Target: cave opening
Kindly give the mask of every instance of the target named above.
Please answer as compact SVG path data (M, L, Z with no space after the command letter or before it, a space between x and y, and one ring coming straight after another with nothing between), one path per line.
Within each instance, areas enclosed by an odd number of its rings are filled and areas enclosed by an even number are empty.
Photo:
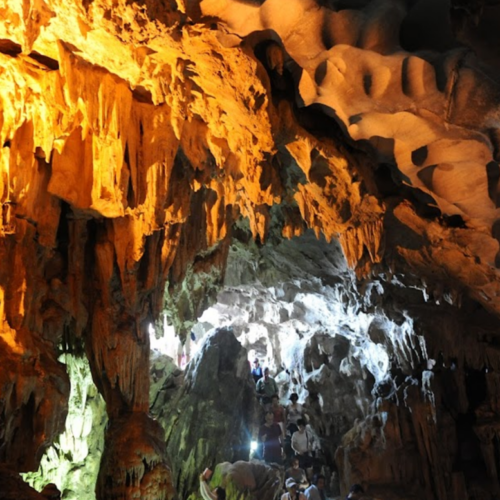
M318 462L328 476L328 491L338 494L342 488L338 470L339 454L355 451L360 434L374 433L373 441L382 440L388 412L383 406L397 403L406 387L419 381L407 382L411 374L419 378L428 361L423 338L416 333L411 315L395 300L390 308L383 304L382 296L400 293L402 284L395 277L390 287L381 279L360 282L349 268L338 241L329 242L309 231L288 241L270 237L265 244L255 243L240 226L231 244L223 284L214 302L190 326L184 343L178 339L170 318L176 311L169 310L151 333L152 359L152 384L155 388L151 400L151 412L163 423L168 437L176 424L168 415L172 400L187 377L190 386L203 357L212 356L208 351L219 331L228 331L243 347L247 373L254 358L258 358L262 366L269 368L278 385L281 405L288 405L291 393L297 393L305 406L310 428L319 441ZM263 417L261 408L253 409L245 427L247 438L254 437ZM224 393L226 386L223 375L214 368L207 375ZM179 489L185 488L188 480L178 464L173 463ZM248 398L258 401L253 384L245 404L252 408ZM232 450L218 457L225 462L234 458ZM424 301L424 293L416 287L414 300ZM209 389L203 388L204 397L217 399ZM162 361L161 350L168 355L170 361ZM206 424L223 428L231 423ZM239 408L240 418L248 410ZM184 307L196 311L194 306Z

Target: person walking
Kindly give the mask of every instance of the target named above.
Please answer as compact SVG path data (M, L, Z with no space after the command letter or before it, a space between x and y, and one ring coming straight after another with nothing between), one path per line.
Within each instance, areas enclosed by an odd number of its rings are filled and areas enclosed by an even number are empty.
M298 430L292 434L291 446L296 456L299 460L300 467L304 469L310 478L310 473L308 469L312 467L312 459L311 455L313 440L306 428L306 423L302 418L297 421Z
M253 366L251 370L251 374L254 379L255 385L263 376L263 371L258 358L255 358L253 362Z
M291 461L291 466L285 472L285 482L289 477L293 478L298 485L299 488L304 489L308 487L309 485L305 471L299 465L299 461L297 457L293 457Z
M298 430L297 421L303 418L304 412L303 406L298 402L298 393L292 393L289 398L290 402L286 408L286 414L287 428L291 435Z
M312 482L313 484L305 490L304 494L308 500L326 500L325 487L325 476L320 474L315 475Z
M265 406L269 406L273 395L278 394L278 388L276 383L274 379L270 375L269 368L266 367L264 370L264 376L258 381L256 386L256 390L260 397L261 403Z
M282 435L281 429L279 425L274 423L274 416L272 412L268 411L265 416L265 423L260 427L258 437L262 450L262 459L268 463L273 463L282 464L282 445L281 441Z

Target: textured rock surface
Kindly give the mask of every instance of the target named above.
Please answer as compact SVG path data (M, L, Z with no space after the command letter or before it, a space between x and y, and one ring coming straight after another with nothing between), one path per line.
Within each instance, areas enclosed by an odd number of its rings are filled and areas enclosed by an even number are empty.
M416 200L418 208L427 208L427 218L437 219L442 223L432 225L433 231L418 229L418 218L406 204L389 203L389 213L385 221L390 249L411 261L412 249L420 254L431 253L431 259L444 268L454 284L469 287L476 298L490 308L498 312L496 286L491 284L498 247L495 228L499 213L496 196L500 168L495 158L498 123L498 82L478 58L468 51L454 46L450 15L446 14L447 2L441 2L441 18L447 29L425 26L441 43L434 40L411 52L403 50L417 27L424 29L422 9L427 2L348 2L338 5L334 2L293 1L283 16L280 0L268 0L262 4L231 1L203 0L200 7L204 14L221 18L229 31L244 37L258 31L268 30L283 47L283 66L299 65L303 69L298 86L303 105L316 104L335 117L346 134L356 141L367 142L375 151L379 164L387 168L394 187L401 192L408 186L407 195ZM408 226L420 236L420 242L394 240L391 231L394 222ZM483 283L468 281L460 263L476 257L477 273L485 277ZM351 245L354 234L341 236L348 261L354 264L361 256L361 251ZM376 260L377 246L366 244L372 260ZM356 237L361 241L367 230ZM365 238L368 243L378 238Z
M238 461L234 463L223 462L216 467L214 477L216 482L220 476L220 484L224 486L228 495L236 500L273 500L279 493L283 479L279 471L268 466L260 463Z
M96 497L109 499L138 498L148 500L157 499L161 500L173 498L175 491L171 481L171 472L167 465L163 430L160 424L144 413L140 412L133 412L117 417L111 421L105 436L105 442L106 446L103 454L96 489Z
M226 277L227 285L219 295L219 301L200 318L206 329L219 324L231 326L242 343L276 371L283 397L295 389L306 404L312 429L318 434L326 462L338 475L331 476L331 491L346 491L351 483L360 482L377 498L397 499L438 498L473 498L477 493L493 499L497 495L496 432L499 417L496 408L496 355L491 340L498 335L498 319L466 300L459 309L436 294L433 299L420 284L405 282L405 276L379 276L363 282L356 281L335 249L335 244L328 244L306 235L291 241L267 243L263 248L232 244Z

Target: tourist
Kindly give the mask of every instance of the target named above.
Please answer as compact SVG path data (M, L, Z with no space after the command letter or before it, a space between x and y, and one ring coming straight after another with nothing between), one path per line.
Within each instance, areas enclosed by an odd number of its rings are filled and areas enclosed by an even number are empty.
M298 403L298 397L297 393L292 393L289 398L291 402L287 405L286 412L286 417L287 427L291 435L298 430L297 421L302 418L304 413L303 406Z
M285 479L292 478L297 483L299 488L304 489L308 487L309 483L304 469L300 468L299 461L297 457L293 457L291 463L291 467L285 471Z
M266 406L270 406L272 396L278 393L278 388L276 383L274 379L270 375L269 368L264 368L264 376L257 382L256 389L261 399L261 403Z
M259 359L255 358L253 362L253 366L251 370L251 373L254 379L255 384L263 377L263 373L262 368L259 363Z
M201 495L204 500L226 500L226 493L225 489L221 487L217 487L213 490L210 490L208 483L212 473L211 469L207 469L199 476L200 482L200 491Z
M302 418L297 421L298 430L292 434L291 446L296 455L299 460L300 467L307 471L312 465L311 451L312 449L313 440L306 428L306 423Z
M325 488L325 476L320 474L314 476L312 483L314 483L308 488L307 488L304 494L308 500L326 500L326 496L324 488Z
M281 440L282 434L280 426L274 423L274 416L272 412L268 411L265 416L265 422L259 429L258 439L262 450L262 456L263 460L269 463L275 463L282 464L282 445Z
M286 488L287 492L282 495L281 500L307 500L303 493L299 492L298 485L293 478L288 478L285 483Z

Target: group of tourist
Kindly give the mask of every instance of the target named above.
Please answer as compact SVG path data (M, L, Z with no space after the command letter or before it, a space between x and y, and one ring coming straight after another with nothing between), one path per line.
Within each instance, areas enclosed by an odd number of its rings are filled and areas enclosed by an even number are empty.
M325 487L325 476L317 473L313 478L311 485L306 488L302 494L301 484L299 483L292 477L287 478L285 482L286 492L282 495L281 500L326 500Z
M286 407L281 405L277 385L268 368L262 368L258 359L255 359L251 370L256 386L257 395L264 411L264 422L260 427L258 433L259 455L265 462L283 465L285 459L290 463L290 467L286 469L284 487L286 492L282 494L281 500L326 500L325 476L319 473L320 465L313 455L319 447L317 439L307 422L308 418L302 405L298 402L299 398L297 393L292 393L289 398L289 402ZM226 500L226 491L221 486L211 491L208 484L211 472L207 469L200 477L200 491L204 500ZM358 484L354 484L351 488L345 500L358 500L364 497L363 488Z
M299 398L297 393L291 393L286 408L281 405L276 382L270 374L269 369L261 367L257 357L253 362L251 373L255 381L257 395L264 409L264 424L259 428L258 439L261 457L265 462L283 465L283 458L289 462L290 466L285 473L285 485L286 491L283 495L281 500L325 500L325 476L318 473L322 464L314 455L320 448L318 440L307 422L308 418L302 405L298 402ZM359 485L354 485L346 498L354 500L359 498L363 488Z
M258 439L261 458L268 463L283 464L283 458L291 461L292 467L287 470L285 486L288 492L283 495L282 500L295 500L294 493L294 487L305 499L320 500L325 500L324 486L325 478L321 475L313 475L313 452L317 444L316 440L306 421L306 415L303 407L298 401L298 393L291 393L287 407L281 406L276 382L271 376L268 368L262 369L257 358L253 363L252 372L256 385L256 391L264 410L264 424L259 428ZM303 495L299 490L304 491ZM313 478L311 482L308 478Z
M315 474L310 482L304 469L300 467L300 463L298 457L293 457L291 461L291 466L285 472L285 485L287 492L282 496L282 500L301 499L301 496L308 500L326 500L325 487L325 476L321 474Z
M312 464L311 457L316 441L307 425L303 406L298 401L298 397L296 393L291 394L289 403L286 408L281 405L276 382L270 375L269 368L261 369L258 359L255 359L252 371L252 375L256 381L256 391L264 410L264 423L259 430L258 439L262 458L267 462L282 463L283 455L289 458L293 455L298 456L301 467L309 468Z

